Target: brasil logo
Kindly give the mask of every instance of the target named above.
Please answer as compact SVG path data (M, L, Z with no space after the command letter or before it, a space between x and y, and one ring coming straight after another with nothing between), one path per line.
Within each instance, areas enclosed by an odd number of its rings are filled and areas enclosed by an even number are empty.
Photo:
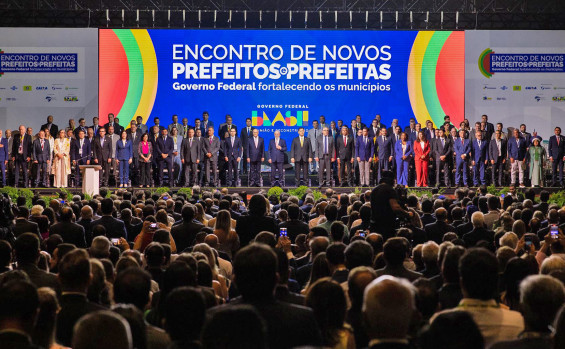
M488 78L492 77L494 73L492 72L490 67L491 59L491 55L495 53L494 51L493 51L489 48L488 48L482 52L479 57L478 62L479 69L482 75L483 75Z
M258 116L258 111L252 111L252 126L274 126L278 122L283 124L283 126L295 126L299 127L308 125L309 112L305 110L306 111L296 111L296 117L291 115L291 111L286 111L284 118L282 112L278 111L276 115L272 121L269 119L268 115L263 111L262 116Z

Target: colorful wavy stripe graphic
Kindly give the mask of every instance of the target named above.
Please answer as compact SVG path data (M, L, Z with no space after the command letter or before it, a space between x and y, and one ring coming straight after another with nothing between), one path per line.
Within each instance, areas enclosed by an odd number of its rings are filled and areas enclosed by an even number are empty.
M99 50L99 106L100 124L107 123L107 114L112 113L119 118L121 125L126 126L139 115L143 117L144 122L146 122L153 108L158 86L158 69L154 46L147 30L136 29L128 30L99 30L99 45L106 50Z
M457 126L464 118L464 32L436 31L422 31L417 34L413 44L408 64L407 75L407 85L410 101L414 115L423 128L427 120L431 120L436 126L443 124L444 115L449 115L453 124Z

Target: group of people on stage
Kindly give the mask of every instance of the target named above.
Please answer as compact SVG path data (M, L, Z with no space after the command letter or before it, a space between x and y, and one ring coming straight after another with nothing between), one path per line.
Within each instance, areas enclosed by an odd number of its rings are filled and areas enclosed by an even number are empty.
M318 174L318 186L368 186L377 184L383 171L394 170L399 185L425 187L433 183L437 186L475 186L487 184L487 170L490 170L491 183L501 187L506 184L544 186L544 163L549 160L553 169L552 186L563 185L563 166L565 158L565 137L561 136L561 129L557 126L546 150L539 135L527 133L525 124L504 131L502 123L493 125L484 114L472 129L467 118L458 127L452 124L449 116L444 116L444 123L437 128L428 120L424 128L413 117L404 130L394 118L389 128L381 123L380 115L376 115L367 127L358 114L347 127L342 120L326 122L324 115L312 121L312 129L300 127L289 148L276 129L265 151L265 140L247 117L245 126L238 131L230 115L226 115L225 122L218 127L218 136L208 113L204 112L191 126L185 117L180 124L177 115L172 115L172 123L163 127L158 117L153 118L154 126L148 128L140 115L125 129L113 115L109 113L106 125L99 125L99 118L94 116L91 126L86 126L85 118L80 118L77 126L72 118L66 128L59 129L51 115L35 135L31 127L20 125L17 131L6 130L4 137L0 129L0 166L2 185L56 187L79 186L81 182L79 165L101 164L101 185L109 186L111 173L118 187L167 185L172 186L192 186L196 184L207 186L240 186L240 173L248 173L248 186L262 186L261 167L266 158L271 167L270 185L284 185L284 164L288 161L295 166L295 185L310 185L309 174ZM510 182L505 181L504 170L510 168Z

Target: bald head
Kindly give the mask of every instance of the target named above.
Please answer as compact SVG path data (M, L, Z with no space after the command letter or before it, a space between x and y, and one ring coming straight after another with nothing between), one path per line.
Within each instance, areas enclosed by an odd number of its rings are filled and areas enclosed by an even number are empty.
M405 280L390 276L385 275L378 278L370 283L366 288L364 293L363 314L370 339L405 339L407 335L413 312L415 308L414 301L414 292L411 284Z
M219 242L218 237L214 234L209 234L205 236L204 243L208 245L212 248L217 249Z

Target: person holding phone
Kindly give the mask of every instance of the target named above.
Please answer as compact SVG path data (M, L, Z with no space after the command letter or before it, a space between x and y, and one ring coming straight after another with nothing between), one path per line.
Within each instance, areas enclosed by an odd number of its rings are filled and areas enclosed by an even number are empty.
M565 259L565 236L559 226L555 224L550 226L550 232L544 236L544 244L536 254L535 257L538 263L541 267L543 262L548 256L548 251L550 251L552 256L557 256ZM525 246L525 240L524 243Z

